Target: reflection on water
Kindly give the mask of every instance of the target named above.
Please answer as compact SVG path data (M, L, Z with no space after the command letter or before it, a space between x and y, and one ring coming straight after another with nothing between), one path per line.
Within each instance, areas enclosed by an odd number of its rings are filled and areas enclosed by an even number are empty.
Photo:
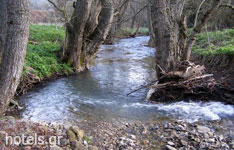
M189 121L193 121L201 119L210 120L219 119L223 117L228 117L230 118L234 116L234 107L225 105L221 103L209 103L205 104L199 103L187 103L183 102L166 105L158 104L151 104L144 101L146 94L146 89L137 92L127 97L126 94L142 85L150 80L154 79L154 49L144 46L150 37L138 37L136 38L124 39L113 45L103 45L100 50L90 71L81 73L76 76L59 79L53 82L48 83L47 85L39 89L33 91L28 94L21 97L20 99L25 105L26 109L22 114L23 118L30 119L34 121L45 121L68 122L77 122L85 120L91 121L100 121L137 120L145 121L149 119L157 120L159 118L166 118L185 119Z

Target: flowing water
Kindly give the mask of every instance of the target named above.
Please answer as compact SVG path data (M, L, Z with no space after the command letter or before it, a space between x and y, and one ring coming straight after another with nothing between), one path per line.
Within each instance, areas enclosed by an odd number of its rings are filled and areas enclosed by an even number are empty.
M102 121L146 121L151 120L174 119L190 121L190 122L200 120L218 120L224 118L230 119L234 118L234 106L230 105L225 105L218 102L201 103L189 102L181 102L170 104L153 104L144 101L148 89L141 90L127 97L128 93L142 85L154 79L155 74L154 67L154 49L146 46L149 37L142 36L140 37L125 39L121 40L113 45L103 45L98 53L93 65L89 71L81 73L76 76L62 78L48 83L42 87L36 89L21 97L20 101L24 104L26 109L22 112L22 117L34 121L41 121L67 123L78 122L86 120L91 122Z

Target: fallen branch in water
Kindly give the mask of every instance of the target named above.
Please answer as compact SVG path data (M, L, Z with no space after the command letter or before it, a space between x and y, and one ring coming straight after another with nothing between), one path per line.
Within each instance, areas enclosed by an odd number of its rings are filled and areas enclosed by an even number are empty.
M213 74L204 74L204 66L196 65L190 62L182 62L178 64L174 71L166 72L162 71L162 76L157 83L153 84L149 87L150 89L147 95L147 100L150 100L158 102L172 102L184 100L212 101L221 101L225 102L229 104L234 104L234 89L227 87L228 86L218 84L213 77Z
M159 80L155 80L153 81L152 81L149 83L145 85L142 85L138 88L134 90L127 94L128 97L129 95L138 91L145 88L148 88L153 84Z

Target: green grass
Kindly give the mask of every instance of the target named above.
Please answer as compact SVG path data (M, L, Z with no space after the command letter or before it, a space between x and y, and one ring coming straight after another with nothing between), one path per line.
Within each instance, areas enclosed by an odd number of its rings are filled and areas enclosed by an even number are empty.
M205 33L200 34L197 38L197 40L194 46L193 47L193 51L195 54L206 55L204 56L211 55L229 55L233 56L234 54L234 29L228 29L224 30L215 32L210 32L208 33L210 40L211 45L209 46L208 40L207 38L207 34Z
M52 25L51 26L45 25L31 25L30 28L30 35L29 39L30 41L41 42L45 41L54 42L61 42L59 43L63 42L63 41L65 37L65 31L63 27L58 27L56 30L56 27Z
M63 75L72 73L72 68L65 64L60 61L57 56L58 53L61 49L62 44L65 34L64 35L65 32L63 28L59 26L58 31L55 26L33 25L31 25L30 30L30 36L29 40L30 42L28 43L26 56L24 68L23 73L23 77L32 72L33 69L33 74L39 77L41 78L39 79L49 78L54 75L58 75L59 74Z
M120 29L117 33L117 36L123 38L121 37L125 38L123 37L129 37L129 36L134 34L136 30L136 28L130 29L132 28L122 28L124 29ZM148 35L149 31L148 33L148 28L139 28L138 34L141 35Z

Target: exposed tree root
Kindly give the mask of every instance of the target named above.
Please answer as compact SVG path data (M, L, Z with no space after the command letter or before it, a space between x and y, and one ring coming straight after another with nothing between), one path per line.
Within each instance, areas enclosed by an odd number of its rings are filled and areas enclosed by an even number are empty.
M10 109L14 109L17 108L18 110L22 110L24 108L22 107L21 107L17 101L13 100L12 101L11 99L10 104L14 105L10 107Z
M20 83L18 87L17 92L16 94L19 95L24 94L28 91L26 90L32 89L35 84L40 82L40 80L41 82L40 77L36 76L34 72L34 69L30 67L26 67L27 76L23 76L25 77L21 78Z
M205 66L196 65L190 62L182 62L174 71L168 72L162 71L163 75L159 80L160 81L149 87L151 88L146 99L158 102L172 102L182 100L192 100L213 101L223 101L230 104L234 104L234 89L226 85L218 84L214 79L212 74L204 74Z

